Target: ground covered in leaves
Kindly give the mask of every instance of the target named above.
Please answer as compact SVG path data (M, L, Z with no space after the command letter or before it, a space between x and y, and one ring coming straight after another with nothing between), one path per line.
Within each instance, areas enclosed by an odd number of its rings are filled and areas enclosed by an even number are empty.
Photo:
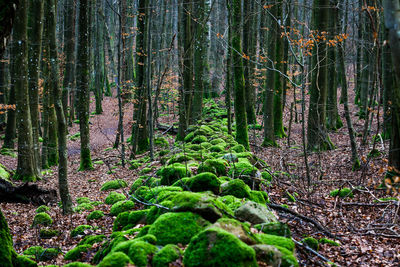
M329 135L337 148L332 151L309 154L310 180L307 179L302 148L301 122L299 114L298 124L293 116L289 146L287 138L279 140L280 148L265 148L261 146L263 133L256 125L249 130L251 147L254 156L267 164L272 175L272 182L260 185L262 190L267 193L271 204L282 207L273 209L280 221L288 224L296 244L296 251L299 264L304 266L317 265L325 265L328 260L342 266L398 266L400 261L399 200L389 198L394 194L380 187L387 167L386 163L388 142L378 140L375 147L379 152L373 157L367 157L373 146L371 137L366 145L361 146L361 137L357 137L363 167L357 171L351 171L349 138L345 127ZM78 172L79 162L79 126L75 123L69 131L69 142L68 146L70 191L76 207L74 215L64 216L56 203L48 204L50 210L45 210L51 217L52 225L47 227L39 226L32 227L37 207L30 205L2 203L1 207L10 227L16 251L20 253L33 246L41 246L46 249L55 248L55 257L36 259L43 265L51 264L62 265L71 261L65 259L66 253L77 246L85 235L112 235L118 207L113 210L111 205L105 203L110 190L101 191L101 187L108 181L120 179L119 185L127 183L128 187L112 190L127 196L132 185L142 176L152 176L167 163L165 157L159 155L160 151L169 150L174 156L174 135L161 131L156 132L158 137L164 137L169 143L157 145L157 156L155 162L149 162L147 153L122 168L119 151L111 148L115 138L118 120L116 99L105 98L103 115L91 115L91 140L92 156L95 168L91 171ZM95 242L82 248L83 253L79 253L78 260L84 262L90 262L101 247L101 242ZM37 183L40 187L57 189L57 172L55 167L43 174L43 179ZM119 207L128 210L143 210L148 208L147 203L157 203L151 195L146 201L136 202L132 207ZM319 241L317 253L313 252L300 243L306 237L312 237ZM8 170L16 169L16 159L11 156L0 155L0 161ZM361 133L365 122L356 117L356 110L353 106L352 117L356 132ZM130 119L132 112L128 104L125 114L125 134L130 135ZM160 118L160 122L171 126L177 119L177 115L170 114ZM41 238L47 233L39 228L59 231L50 239ZM290 113L286 107L284 117L285 125L289 129ZM374 122L371 128L371 136L375 134L378 123ZM132 239L139 231L134 230L125 238ZM182 261L180 257L172 263L177 266L182 265ZM143 224L139 220L134 229L142 228ZM186 248L183 240L177 250ZM335 197L331 192L336 189L341 189ZM199 227L203 227L200 219L190 219L198 222ZM212 149L221 152L217 145ZM251 232L258 233L257 229L251 228ZM77 228L80 224L91 226ZM192 166L196 171L200 166ZM38 255L46 255L42 250ZM157 176L169 176L158 173ZM326 240L335 240L337 244ZM259 117L260 125L263 118Z

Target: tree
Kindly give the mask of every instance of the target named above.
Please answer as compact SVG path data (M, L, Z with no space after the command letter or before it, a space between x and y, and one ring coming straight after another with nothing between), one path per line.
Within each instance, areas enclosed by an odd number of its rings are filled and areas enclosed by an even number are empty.
M311 62L311 68L313 71L311 77L310 97L308 121L308 132L307 136L308 140L308 150L329 150L335 148L330 140L326 127L326 104L328 84L327 81L327 47L326 43L323 39L317 37L327 32L327 28L329 20L328 13L329 0L314 0L313 5L313 15L314 39L315 44L313 51Z
M15 178L25 181L36 181L39 175L34 156L31 119L29 102L28 81L28 59L27 61L28 51L27 24L28 18L27 14L28 8L25 1L25 4L21 4L15 20L14 29L14 45L13 50L15 59L13 76L12 80L15 86L16 98L16 102L18 137L18 164L15 176Z
M245 89L242 48L241 31L242 7L242 0L232 0L232 6L229 12L232 12L232 34L230 42L229 40L230 48L232 51L232 59L234 82L233 84L234 88L234 107L235 111L236 131L236 141L244 146L248 151L249 147L249 142L247 124L247 118L245 104Z
M400 23L400 2L397 0L385 0L384 3L385 20L385 24L389 31L389 42L391 47L393 63L397 78L397 83L400 78L400 33L397 28ZM395 169L395 172L400 173L400 86L393 87L392 96L392 121L392 129L390 146L389 153L389 165Z
M80 170L88 170L93 168L90 151L89 115L89 99L90 95L89 86L89 53L88 49L90 21L89 20L89 11L88 9L90 0L81 0L79 7L78 35L77 60L76 72L78 105L78 111L77 109L80 129L81 153L80 166Z
M180 53L180 69L182 77L181 78L180 92L179 115L179 127L178 131L177 140L183 140L186 134L186 130L189 125L190 114L193 96L193 34L191 14L193 9L193 5L192 1L188 0L182 0L179 13L180 17L180 21L182 25L179 29L179 33Z
M29 6L29 13L28 22L30 26L28 30L29 47L28 56L29 59L28 64L28 74L29 102L32 127L32 134L34 154L34 162L39 174L41 161L40 158L39 128L40 127L39 118L39 80L40 60L40 56L42 40L42 33L43 25L42 21L43 15L43 0L33 0Z

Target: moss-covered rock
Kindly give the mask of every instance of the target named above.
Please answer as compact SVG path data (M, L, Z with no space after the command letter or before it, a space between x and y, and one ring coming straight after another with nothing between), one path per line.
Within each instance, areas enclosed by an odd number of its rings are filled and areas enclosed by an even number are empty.
M200 144L204 142L207 142L207 137L206 137L202 135L197 135L199 136L194 137L191 142L194 144Z
M72 230L70 236L71 234L71 237L83 236L87 234L88 231L92 229L92 226L88 225L80 225L78 226L74 229Z
M299 265L297 260L293 252L283 247L278 246L274 246L282 253L282 256L281 267L298 267Z
M302 240L301 242L309 247L314 250L317 251L319 250L319 244L318 240L312 237L307 237L303 239Z
M76 200L77 203L80 204L87 203L91 203L91 200L87 197L78 197Z
M161 136L162 137L156 137L154 140L154 145L162 148L167 148L169 147L169 143L167 139L166 138Z
M157 240L157 244L161 245L172 244L179 244L177 243L185 244L189 243L190 239L199 232L204 229L204 227L210 224L199 215L189 212L179 212L175 213L166 213L160 216L151 226L149 230L149 234L156 236Z
M94 210L96 211L92 211L87 217L88 222L89 221L93 220L97 220L103 217L104 217L104 215L103 211L99 210Z
M132 263L132 262L128 256L125 253L121 252L114 252L109 254L99 263L98 267L122 267L127 266L127 265Z
M228 153L224 155L221 157L229 162L232 163L238 162L238 158L236 154L234 153Z
M226 160L222 159L208 159L202 163L198 168L198 173L206 172L210 172L215 174L219 176L222 176L227 174L228 163Z
M260 204L264 204L269 202L269 198L267 193L263 191L251 190L249 199L255 202Z
M176 163L183 163L188 162L194 160L194 158L187 154L183 153L179 153L174 155L173 155L168 162L169 165Z
M290 238L291 236L291 232L288 225L284 223L278 222L272 222L270 223L258 224L253 227L263 232L264 233L272 235L276 235L285 237Z
M50 208L49 207L45 205L43 205L39 206L36 210L36 213L40 213L50 211Z
M238 162L231 165L233 165L230 169L228 175L233 178L240 178L246 181L247 184L251 184L255 181L252 178L256 176L258 169L251 164L247 161L240 161Z
M131 228L135 226L140 223L145 223L147 214L149 212L149 208L144 210L140 210L134 211L128 212L130 211L123 212L119 214L114 222L113 229L113 231L118 231L122 229Z
M234 212L237 209L245 203L247 201L244 199L240 199L235 197L231 195L227 195L225 196L219 197L218 200L225 204L228 208Z
M115 179L117 180L113 180L105 182L102 186L100 190L103 191L107 191L107 190L123 188L128 186L126 182L127 181L125 181L121 179Z
M122 212L129 211L133 209L135 205L133 201L127 200L129 201L120 201L112 205L111 209L110 210L110 214L114 216L116 216Z
M36 262L29 258L25 256L21 255L17 255L15 260L14 262L14 266L12 267L36 267L38 266Z
M319 241L320 244L328 244L332 246L340 246L340 243L337 242L326 238L320 238Z
M294 252L295 245L293 241L291 239L280 236L266 234L260 233L261 234L256 234L257 238L259 239L261 243L269 245L277 246L285 248L290 251L293 252Z
M89 249L91 249L92 245L86 244L84 245L79 245L72 249L67 252L64 257L65 260L70 260L75 261L79 259L83 256L83 254L88 252Z
M155 267L168 267L170 263L174 262L175 261L180 258L182 254L182 250L177 246L172 244L168 244L158 251L154 256L152 260L152 266Z
M250 198L250 191L251 191L250 187L243 182L243 180L239 179L235 179L221 185L221 196L230 195L234 196L238 198Z
M240 144L236 145L232 147L231 146L231 150L237 153L246 152L246 150L244 146Z
M46 226L50 226L53 222L53 221L50 216L50 215L44 212L40 212L42 213L37 213L34 218L32 225L32 227L35 227L39 225Z
M92 267L92 265L86 263L78 262L72 262L70 263L69 263L65 265L62 266L64 267Z
M161 177L160 181L161 185L171 185L176 181L181 178L191 176L191 172L185 165L178 163L174 163L174 164L163 167L158 173Z
M128 254L127 254L134 264L139 267L146 267L148 264L148 256L154 254L159 249L153 245L147 242L143 241L135 241L130 244Z
M264 223L277 222L277 218L275 216L267 207L261 204L252 201L248 201L243 205L235 210L235 216L239 219L243 221L247 221L253 224L259 224Z
M217 222L213 224L213 227L217 227L222 229L234 235L238 238L245 243L249 245L253 245L257 243L258 241L257 237L253 234L250 230L249 224L243 223L238 221L234 219L226 218L222 218L217 221Z
M275 246L262 244L256 244L258 245L253 245L252 247L255 251L257 260L267 264L269 266L281 266L282 262L282 258L283 256L281 252Z
M0 164L0 179L5 180L10 182L10 173L8 172L7 171L5 167L3 166L5 165ZM1 152L0 154L2 154Z
M52 229L49 229L44 228L40 229L39 233L39 237L43 239L49 239L55 236L56 236L60 235L60 231Z
M83 203L73 208L74 213L75 212L78 212L79 213L86 210L89 211L94 210L94 206L90 203Z
M186 267L197 266L258 266L256 261L255 252L253 249L240 240L234 235L220 228L212 227L214 228L209 228L203 231L191 239L191 241L185 251L183 263Z
M203 142L200 144L202 148L207 149L208 149L212 146L211 143L207 142Z
M226 143L224 139L220 138L216 138L212 140L209 142L213 145L225 145Z
M209 172L205 172L197 175L191 178L190 179L186 184L190 190L196 192L211 191L215 194L219 194L221 182L220 181L215 174Z
M32 246L24 251L23 254L28 256L32 256L36 261L48 261L53 259L57 257L61 252L59 248L44 248L40 246Z
M98 243L102 243L105 238L106 240L106 236L104 235L89 235L91 236L86 236L77 244L80 245L92 245Z

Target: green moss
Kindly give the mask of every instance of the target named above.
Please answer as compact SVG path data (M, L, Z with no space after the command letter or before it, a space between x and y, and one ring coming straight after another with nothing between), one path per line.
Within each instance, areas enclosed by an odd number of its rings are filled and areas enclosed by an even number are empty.
M32 227L34 227L38 225L49 226L53 223L53 221L50 216L50 215L44 212L40 212L42 213L37 213L34 218L32 225Z
M192 239L185 251L184 256L183 264L188 267L195 266L258 266L255 257L255 251L250 247L240 240L234 235L219 228L213 227L205 230L194 237Z
M319 241L320 244L328 244L334 246L339 246L341 245L337 242L326 238L320 238Z
M177 180L184 177L188 177L192 175L189 169L187 169L185 165L178 163L174 163L174 164L166 166L159 171L159 175L161 175L161 185L170 185L174 183Z
M225 149L224 145L213 145L208 149L212 152L217 152L219 153L224 151Z
M312 249L316 251L320 250L319 249L319 244L318 240L314 239L316 238L311 237L307 237L302 240L302 243L306 245Z
M94 206L90 203L83 203L77 206L73 209L75 211L73 212L77 212L79 213L85 210L88 210L89 211L94 209Z
M39 237L43 239L49 239L55 236L56 236L60 235L60 231L56 230L50 229L41 228L39 233Z
M36 213L40 213L50 211L50 208L45 205L43 205L39 206L36 210Z
M142 164L143 163L141 163L136 160L131 160L133 161L129 161L129 169L131 170L135 170L139 168Z
M204 148L200 145L202 144L190 144L186 146L186 149L194 151L199 151L203 149Z
M194 214L190 212L179 212L177 213L166 213L160 216L151 226L149 230L149 234L153 234L157 239L157 244L161 245L172 244L179 244L177 243L185 244L189 243L190 239L199 232L204 229L204 227L208 225L208 222L203 219L200 215Z
M79 235L84 236L82 235L86 235L85 232L86 231L90 229L91 229L93 228L89 225L80 225L78 226L74 229L72 230L70 235L72 236L70 237L75 237Z
M193 138L191 142L194 144L200 144L204 142L207 142L207 137L206 137L203 135L199 135L197 136L194 138Z
M140 172L140 174L147 174L151 172L152 172L153 169L151 168L145 167L147 168L143 168Z
M249 199L257 203L264 204L267 202L268 202L268 197L266 200L265 196L266 192L257 191L255 190L251 190Z
M79 245L72 249L67 252L64 257L65 260L70 260L75 261L79 259L83 256L83 253L87 253L90 248L91 250L92 245L86 244L84 245Z
M196 192L211 191L215 194L219 194L220 188L221 183L215 174L208 172L204 172L197 175L192 178L190 178L186 184L190 190Z
M253 227L263 232L270 235L274 235L281 236L289 238L291 237L291 232L287 224L286 224L279 222L272 222L270 223L258 224Z
M245 201L242 199L237 198L231 195L227 195L225 196L219 197L218 200L225 204L227 206L233 211L234 211L238 208L243 205Z
M122 267L127 266L127 265L132 263L130 259L125 253L121 252L114 252L109 254L99 263L98 267Z
M233 166L229 171L228 175L231 177L235 178L239 178L243 176L245 176L254 177L256 172L257 172L257 168L252 165L249 162L243 161L233 164Z
M152 260L152 266L155 267L168 267L170 262L171 263L175 261L180 258L182 254L182 250L177 246L172 244L168 244L158 251L154 256Z
M102 186L100 190L103 191L105 191L113 189L117 189L129 186L125 183L127 182L121 179L115 179L117 180L113 180L105 182Z
M113 204L110 210L110 214L114 216L116 216L122 212L131 210L133 209L135 205L133 201L127 200L129 201L120 201Z
M76 200L77 203L80 204L87 203L91 203L91 200L87 197L78 197Z
M354 196L351 189L346 187L345 188L332 190L330 193L330 196L334 197L338 196L342 198L348 197L352 197Z
M99 210L96 210L92 212L87 216L87 220L89 221L93 220L97 220L103 217L104 217L104 215L103 211Z
M14 267L34 267L38 266L36 262L29 258L25 256L19 255L18 254L14 262Z
M234 146L230 149L233 151L237 153L246 152L246 150L244 146L240 144Z
M149 264L148 260L148 256L153 254L157 252L157 248L153 245L143 241L137 241L133 243L132 243L129 248L129 256L135 265L139 267L145 267Z
M225 146L226 144L226 142L221 138L217 138L212 140L209 142L213 145L221 145Z
M228 162L226 160L222 159L207 159L200 165L198 169L198 173L206 172L210 172L220 176L226 175L227 173Z
M296 258L293 253L293 252L283 247L277 246L278 245L274 246L282 253L282 261L280 266L283 267L295 267L299 266L299 265Z
M70 263L69 263L65 265L62 266L64 267L92 267L92 265L86 263L78 262L72 262Z
M47 261L51 260L55 258L61 253L60 249L56 248L44 248L40 246L32 246L23 252L24 255L30 256L34 257L36 261Z
M106 240L106 236L104 235L89 235L91 236L86 236L77 244L80 245L92 245L98 243L102 243L105 238Z
M9 156L15 158L17 158L17 154L11 149L3 148L0 150L0 154L5 156Z
M99 165L103 165L104 163L104 161L102 160L97 160L99 161L94 161L93 164Z
M130 226L133 227L137 225L139 223L144 223L146 220L146 216L149 210L147 209L145 210L140 210L134 211L128 212L130 211L123 212L119 214L114 222L113 229L113 231L117 231L123 229L124 229Z
M105 202L106 204L111 205L112 205L120 201L122 201L126 199L126 196L124 194L115 192L116 191L111 191L107 197L106 196Z
M261 172L261 177L268 182L271 182L272 181L272 177L271 174L265 171L263 172Z
M185 136L184 141L184 142L188 143L186 142L191 142L195 136L194 133L195 132L191 132Z
M207 142L203 142L199 145L203 148L206 149L208 149L212 146L211 143Z
M176 163L181 163L188 162L194 159L193 158L187 154L182 153L178 153L178 154L173 155L169 161L168 162L169 165Z
M156 137L154 140L154 145L162 148L167 148L169 147L169 143L166 138L162 137Z
M6 267L12 267L13 265L13 258L12 258L15 253L13 246L12 238L9 231L8 225L3 214L0 208L0 241L1 239L0 246L0 262Z
M276 246L279 246L288 249L288 250L293 252L295 247L295 245L293 241L291 239L280 236L267 234L260 233L262 234L256 234L256 235L260 241L264 244Z
M249 186L244 183L243 180L239 179L235 179L223 184L221 187L221 194L222 196L229 195L236 196L234 197L241 198L250 198L250 190Z

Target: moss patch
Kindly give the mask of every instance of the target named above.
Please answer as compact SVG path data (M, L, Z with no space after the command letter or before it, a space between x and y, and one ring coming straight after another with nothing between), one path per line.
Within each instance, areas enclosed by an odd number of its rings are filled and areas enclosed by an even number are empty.
M222 196L229 195L236 196L234 197L241 198L249 198L250 196L250 187L243 182L243 180L239 179L235 179L221 185L221 194Z
M149 230L149 234L153 234L157 239L157 244L161 245L172 244L179 244L177 243L185 244L189 243L190 239L199 232L205 228L209 223L203 219L200 215L194 214L190 212L179 212L177 213L166 213L160 216L151 226Z
M130 259L125 253L121 252L115 252L108 254L100 263L98 266L99 267L122 267L132 263Z
M32 227L35 227L39 225L48 226L50 226L53 222L53 221L50 216L46 213L44 212L40 212L42 213L37 213L34 218L32 225Z
M282 247L287 249L288 250L293 252L295 247L295 245L293 241L291 239L280 236L266 234L260 233L262 234L256 234L256 235L263 244L272 245Z
M170 262L171 263L175 261L180 258L182 254L182 250L177 246L172 244L168 244L158 251L154 256L152 260L152 266L157 267L168 267Z
M64 257L65 260L70 260L74 261L80 259L83 255L83 253L87 253L88 251L92 246L88 244L84 244L86 245L79 245L67 252Z
M215 174L219 176L223 176L227 174L228 163L226 160L222 159L208 159L200 165L198 169L198 173L206 172L210 172Z
M120 201L112 205L111 209L110 210L110 214L114 216L116 216L122 212L128 211L133 209L135 205L133 201L127 200L129 201Z
M184 177L188 177L192 175L189 169L187 169L185 165L179 163L175 163L171 165L169 165L159 170L158 174L162 176L160 181L161 185L170 185L172 184L179 179Z
M207 191L211 191L215 194L219 194L221 182L220 181L215 174L209 172L205 172L199 174L188 180L186 184L191 191L198 192Z
M123 188L128 186L126 182L127 181L125 181L121 179L115 179L117 180L113 180L105 182L102 186L100 190L103 191L107 191L107 190Z
M100 218L104 217L104 215L103 211L99 210L96 210L92 212L87 216L87 219L88 221L100 219Z
M76 228L72 230L70 235L72 236L70 237L75 237L79 235L86 235L86 233L84 233L91 229L93 228L89 225L80 225L76 227Z

